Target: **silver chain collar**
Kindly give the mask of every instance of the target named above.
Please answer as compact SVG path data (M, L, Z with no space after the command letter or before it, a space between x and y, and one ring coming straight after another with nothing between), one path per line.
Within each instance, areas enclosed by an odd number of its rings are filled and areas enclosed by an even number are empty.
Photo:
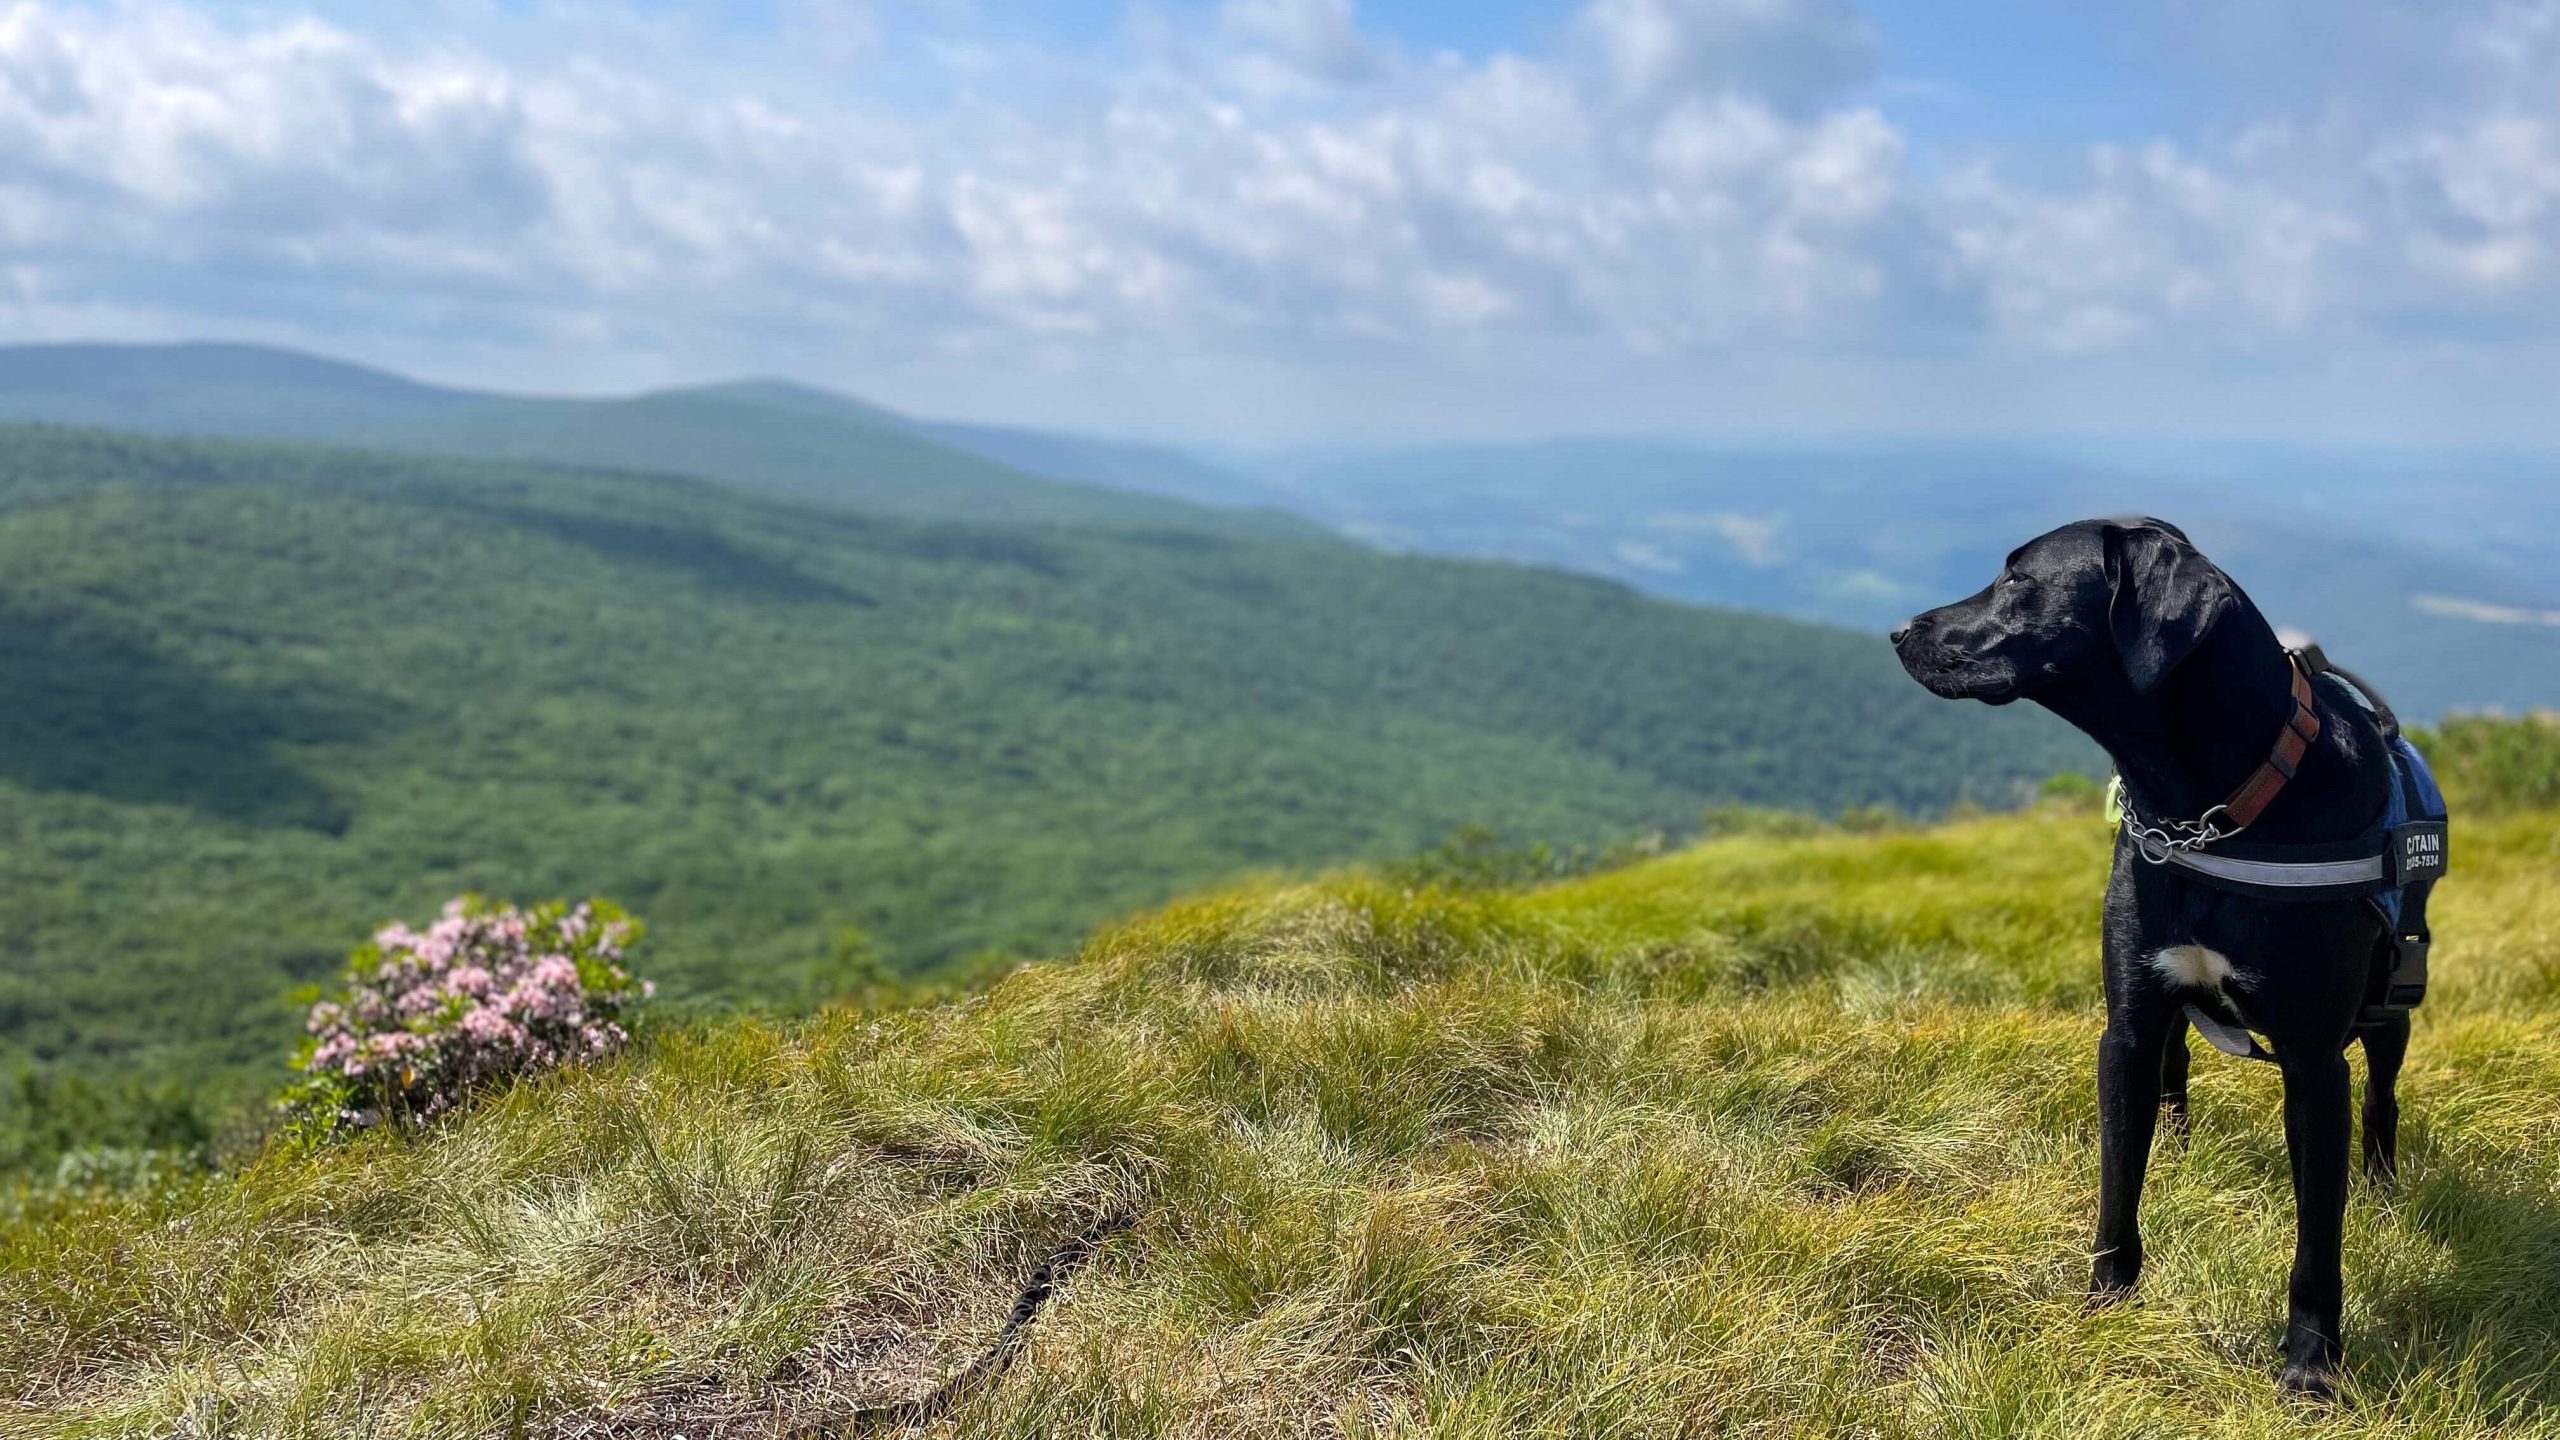
M2175 853L2198 851L2243 832L2246 826L2222 824L2231 817L2227 805L2217 804L2196 820L2166 819L2156 824L2146 823L2126 795L2122 802L2123 828L2143 860L2155 865L2167 864Z

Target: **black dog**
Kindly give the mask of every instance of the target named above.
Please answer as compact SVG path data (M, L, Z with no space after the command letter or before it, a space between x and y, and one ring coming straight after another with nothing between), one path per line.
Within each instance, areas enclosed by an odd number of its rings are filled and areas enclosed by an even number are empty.
M2114 759L2136 815L2201 817L2259 787L2247 833L2254 842L2317 844L2356 835L2382 810L2393 778L2378 720L2332 687L2310 687L2254 604L2175 527L2148 520L2070 524L2013 551L1997 581L1976 595L1916 617L1892 637L1906 671L1937 695L2003 704L2023 697L2045 706L2094 738ZM2298 1224L2281 1384L2290 1391L2334 1395L2341 1355L2341 1245L2351 1134L2346 1043L2358 1037L2367 1048L2364 1166L2379 1178L2394 1166L2397 1108L2393 1089L2409 1036L2407 1017L2357 1028L2374 965L2389 965L2385 925L2361 899L2288 904L2200 885L2173 867L2146 862L2120 834L2103 911L2107 1021L2097 1070L2102 1173L2092 1290L2103 1300L2127 1294L2143 1261L2136 1216L2160 1103L2183 1125L2188 1067L2184 1005L2195 1004L2266 1034L2280 1067ZM2299 755L2265 799L2267 769L2285 748ZM2295 696L2308 693L2317 736L2302 743Z

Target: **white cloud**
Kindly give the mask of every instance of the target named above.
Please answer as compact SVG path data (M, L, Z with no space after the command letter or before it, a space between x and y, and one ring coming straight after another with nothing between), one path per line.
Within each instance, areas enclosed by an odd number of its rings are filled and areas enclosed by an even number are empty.
M2280 335L2324 320L2340 290L2338 272L2363 233L2356 220L2260 181L2207 165L2165 141L2130 150L2103 147L2090 155L2079 184L2067 188L2029 189L1980 168L1956 176L1936 198L1937 212L1957 254L1985 288L1995 325L2018 344L2064 352L2103 350L2165 330L2192 325L2256 338Z
M1934 375L2083 363L2188 372L2218 356L2312 367L2410 331L2492 356L2521 316L2560 317L2560 0L2488 0L2446 11L2423 86L2306 104L2220 136L1927 159L1870 89L1878 37L1842 0L1587 0L1551 51L1419 57L1363 31L1350 0L1227 0L1212 13L1160 12L1132 49L1099 58L1013 49L979 35L902 42L862 0L787 0L762 51L683 18L559 3L409 11L402 26L261 9L211 16L167 0L112 5L0 0L0 339L102 326L138 333L250 333L454 368L497 355L532 377L562 374L564 356L615 354L636 374L789 368L948 407L963 375L1199 391L1211 378L1392 408L1375 377L1397 374L1440 415L1493 414L1568 384L1678 418L1694 394L1746 417L1775 394L1859 421L1905 355Z
M1252 47L1262 48L1312 76L1336 83L1368 78L1377 70L1378 58L1357 25L1351 0L1225 0L1219 13L1222 26L1233 37Z
M2409 55L2408 72L2443 76L2436 88L2362 88L2321 98L2307 115L2269 117L2217 143L2093 147L2069 182L2027 181L1987 162L1962 170L1933 197L1933 216L1984 291L1999 333L2021 344L2081 352L2117 350L2153 339L2264 356L2287 345L2387 344L2416 326L2436 345L2471 335L2489 346L2528 313L2560 319L2560 3L2447 6L2431 18L2437 49ZM2411 33L2378 19L2372 26L2409 44Z
M1809 105L1828 100L1869 77L1877 44L1874 32L1855 12L1836 0L1592 0L1581 16L1580 26L1602 54L1618 97L1636 103L1674 103L1685 98L1742 92L1764 96L1784 105Z
M2505 110L2478 119L2457 130L2434 130L2376 150L2370 168L2391 194L2407 224L2405 244L2410 260L2421 268L2492 291L2523 285L2550 274L2554 240L2560 238L2560 139L2550 118Z
M1052 114L987 102L923 112L833 103L784 109L744 88L665 83L646 67L579 58L541 69L466 46L398 47L307 17L220 24L171 5L93 11L22 2L0 19L0 145L19 158L2 176L30 200L11 209L11 261L53 289L124 289L146 274L169 279L166 303L222 313L254 272L366 325L368 290L528 303L589 333L760 322L804 295L846 320L921 325L932 343L982 348L1009 333L1135 343L1423 345L1497 321L1672 345L1824 320L1823 305L1873 287L1858 235L1892 203L1899 138L1870 110L1787 119L1746 95L1685 104L1660 124L1614 118L1564 60L1402 64L1367 95L1321 102L1227 89L1222 65L1140 65ZM1336 78L1379 63L1342 0L1232 0L1197 44L1261 47ZM1780 0L1752 0L1743 19L1755 45L1782 28Z
M2560 627L2560 610L2536 610L2439 595L2421 594L2410 597L2413 607L2427 614L2492 624Z

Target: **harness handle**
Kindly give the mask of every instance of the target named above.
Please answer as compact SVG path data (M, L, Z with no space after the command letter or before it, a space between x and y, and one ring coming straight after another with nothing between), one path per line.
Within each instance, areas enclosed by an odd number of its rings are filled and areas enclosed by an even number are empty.
M2308 642L2292 651L2303 670L2310 675L2334 674L2349 684L2374 714L2387 741L2401 735L2401 727L2391 706L2375 687L2353 672L2331 662L2317 642Z

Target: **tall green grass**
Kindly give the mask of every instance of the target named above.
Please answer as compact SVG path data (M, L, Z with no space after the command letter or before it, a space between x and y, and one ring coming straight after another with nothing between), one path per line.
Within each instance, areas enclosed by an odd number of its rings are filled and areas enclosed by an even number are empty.
M2560 711L2541 711L2519 719L2490 715L2456 715L2416 737L2434 765L2443 770L2468 804L2487 809L2560 808Z
M2403 1180L2355 1194L2348 1245L2348 1399L2327 1411L2280 1401L2272 1384L2293 1221L2272 1071L2200 1058L2192 1137L2164 1149L2144 1210L2149 1266L2138 1304L2091 1314L2079 1300L2095 1185L2092 1048L2100 1023L2095 917L2108 837L2088 808L2062 805L1923 831L1738 835L1621 869L1530 889L1415 888L1366 873L1248 888L1175 906L1097 936L1075 962L1024 969L979 996L924 1009L662 1035L644 1055L514 1092L420 1143L378 1138L311 1158L269 1153L235 1175L146 1198L83 1200L0 1227L0 1432L43 1436L774 1435L924 1392L977 1354L1040 1259L1111 1211L1136 1216L1049 1306L1018 1365L937 1425L960 1435L1876 1436L2503 1435L2560 1434L2560 825L2538 810L2469 822L2437 906L2436 980L2404 1078Z

